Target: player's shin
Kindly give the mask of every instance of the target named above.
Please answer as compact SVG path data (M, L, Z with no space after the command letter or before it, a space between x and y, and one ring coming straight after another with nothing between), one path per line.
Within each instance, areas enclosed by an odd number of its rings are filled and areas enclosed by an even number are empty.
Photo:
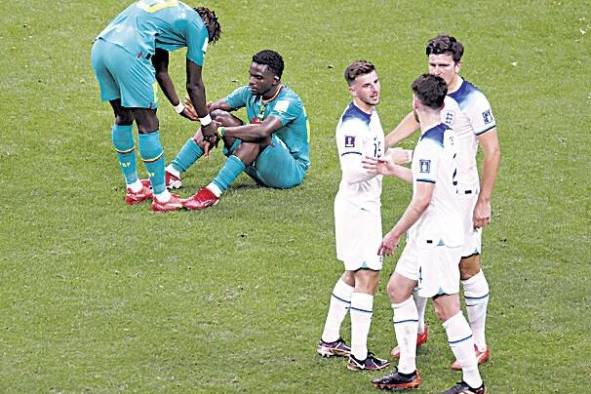
M425 312L428 299L424 297L420 297L416 289L413 292L413 297L416 307L418 315L418 332L422 333L425 329Z
M468 280L462 281L468 318L474 337L474 342L479 351L485 351L487 347L485 336L485 327L487 307L489 298L489 288L488 283L482 270Z
M353 292L351 299L350 316L351 314L351 354L359 360L365 360L368 354L367 341L373 313L373 295L364 293L359 293Z
M474 349L474 343L472 337L472 332L468 323L461 312L459 312L443 323L448 338L448 342L456 358L459 362L462 368L463 376L463 381L473 388L482 386L482 380L478 369L478 365Z
M121 170L125 178L126 183L128 187L137 183L138 179L136 167L136 161L133 136L132 133L132 125L120 125L114 124L112 128L112 141L114 148L117 152L117 156Z
M411 296L400 304L392 304L394 315L393 320L396 337L400 352L400 356L398 369L401 373L408 374L413 373L416 369L416 342L418 327L418 315L415 303Z
M324 328L321 339L325 342L334 342L340 338L340 329L343 321L348 311L351 304L351 299L354 287L350 286L341 279L339 279L336 284L331 295L330 303Z
M185 143L174 159L172 160L171 165L179 174L184 172L188 170L204 153L203 149L196 143L193 137L190 137Z
M140 133L139 138L139 147L141 156L147 170L154 193L158 198L158 195L166 192L165 181L165 162L163 149L160 141L159 130L148 133Z
M237 178L239 174L243 172L246 167L242 161L235 155L230 155L227 159L224 165L217 175L208 187L218 198L225 190L227 190L233 181Z

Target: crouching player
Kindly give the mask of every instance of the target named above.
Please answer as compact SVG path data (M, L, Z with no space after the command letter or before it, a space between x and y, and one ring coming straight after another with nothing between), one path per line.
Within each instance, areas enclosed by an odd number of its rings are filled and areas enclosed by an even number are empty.
M470 326L460 310L459 293L459 263L461 256L464 236L462 211L457 192L457 170L453 131L441 122L441 111L447 91L447 86L443 78L425 74L413 82L413 111L420 125L421 135L414 151L411 170L385 161L366 159L366 168L376 173L396 176L413 184L413 197L407 209L394 227L384 238L378 252L382 255L391 255L398 244L402 235L408 231L407 243L387 287L394 313L394 329L400 349L399 366L386 376L372 380L373 385L380 389L397 390L416 388L421 384L421 378L416 368L416 341L418 326L418 312L412 296L415 285L421 297L432 298L437 316L443 323L451 349L462 367L463 380L445 392L445 394L485 394L486 390L479 372Z
M378 158L383 156L384 133L375 107L380 101L380 84L374 65L365 61L357 61L346 67L345 76L353 100L345 110L337 127L336 136L342 173L342 177L334 205L337 257L345 264L345 270L334 287L323 333L317 347L317 352L323 356L349 356L347 367L351 370L378 370L389 366L389 361L378 358L367 349L367 340L373 312L373 301L382 265L382 257L375 253L382 239L381 224L380 199L382 184L382 176L363 169L362 158L366 156ZM351 348L346 344L340 335L340 327L348 312L350 312L351 322Z

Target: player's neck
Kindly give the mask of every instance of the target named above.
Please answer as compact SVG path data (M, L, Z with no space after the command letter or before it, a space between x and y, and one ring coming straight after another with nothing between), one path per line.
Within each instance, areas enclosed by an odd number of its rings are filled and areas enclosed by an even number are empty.
M449 94L453 93L459 89L463 81L463 80L459 74L456 75L456 76L451 82L448 87L448 94Z
M269 91L262 95L262 99L263 103L266 103L271 101L276 98L279 94L283 86L282 84L278 84L275 88L269 90Z
M419 112L418 114L420 127L421 131L421 134L423 134L427 131L440 124L441 122L441 117L440 112Z
M370 105L356 98L354 98L353 101L354 105L360 109L362 111L370 115L371 115L375 107L376 106Z

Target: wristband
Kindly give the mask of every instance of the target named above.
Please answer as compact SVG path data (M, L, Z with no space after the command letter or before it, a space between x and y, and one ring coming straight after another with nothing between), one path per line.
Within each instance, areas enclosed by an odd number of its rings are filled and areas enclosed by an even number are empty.
M179 114L180 114L184 111L185 107L183 103L181 101L178 105L174 106L175 111Z
M212 121L210 114L207 114L205 117L201 118L199 118L199 120L202 126L208 126Z
M223 138L225 134L225 127L219 127L218 130L220 137L222 137Z

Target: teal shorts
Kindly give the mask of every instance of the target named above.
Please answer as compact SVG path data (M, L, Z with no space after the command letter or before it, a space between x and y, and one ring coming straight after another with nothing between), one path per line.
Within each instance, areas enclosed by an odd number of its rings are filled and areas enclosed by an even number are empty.
M158 107L157 92L157 85L154 68L149 58L145 57L138 58L133 56L122 48L98 38L94 43L91 52L91 63L99 85L102 101L110 101L121 98L121 105L126 108L147 108L154 109Z
M292 188L301 184L306 174L306 169L305 165L297 160L292 156L284 142L273 134L271 144L266 147L258 156L254 163L246 167L245 172L259 184L265 186L274 188L285 189ZM224 155L231 156L243 141L236 139L230 148L224 148Z

